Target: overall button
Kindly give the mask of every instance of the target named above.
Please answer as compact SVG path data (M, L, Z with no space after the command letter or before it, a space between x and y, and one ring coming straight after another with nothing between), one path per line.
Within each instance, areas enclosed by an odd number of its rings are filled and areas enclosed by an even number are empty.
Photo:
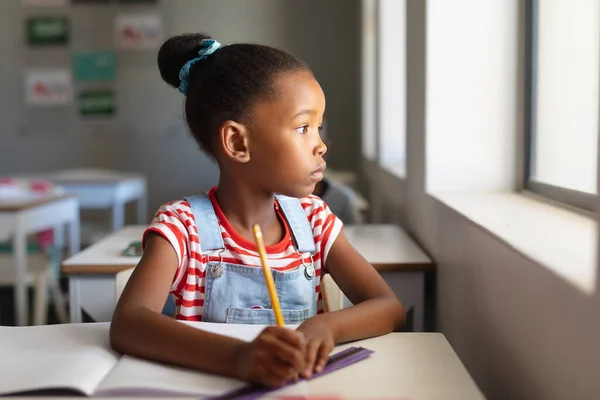
M315 277L315 270L313 265L312 264L310 265L306 265L305 268L304 272L305 276L308 280L310 280Z
M215 264L211 265L211 273L214 278L219 278L223 275L224 271L224 269L222 265L220 264Z

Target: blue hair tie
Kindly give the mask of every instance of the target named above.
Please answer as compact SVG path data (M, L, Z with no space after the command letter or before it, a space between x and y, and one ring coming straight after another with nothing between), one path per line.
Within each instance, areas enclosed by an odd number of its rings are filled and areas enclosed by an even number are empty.
M198 51L199 56L191 60L187 61L181 69L179 73L179 77L180 83L178 90L185 95L187 95L188 81L190 68L197 62L201 60L205 59L212 54L221 47L220 43L213 39L203 39L201 42L202 48Z

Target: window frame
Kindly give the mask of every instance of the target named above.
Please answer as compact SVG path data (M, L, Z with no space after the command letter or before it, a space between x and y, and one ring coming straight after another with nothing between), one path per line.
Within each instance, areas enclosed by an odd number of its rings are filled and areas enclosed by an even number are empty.
M379 22L378 18L379 12L379 0L361 0L361 89L362 93L361 128L361 155L364 160L378 164L380 159L379 152L379 123L378 119L379 111L379 76L378 72L379 68ZM372 22L373 24L372 28L373 30L374 40L372 48L367 48L367 38L365 35L365 22L367 25ZM367 76L365 72L365 67L364 60L365 54L372 63L372 74ZM371 105L366 100L367 94L364 92L367 91L373 96ZM367 121L368 112L364 111L368 108L372 113L373 121ZM364 15L368 14L373 18L369 21ZM370 7L370 13L366 10ZM366 125L371 122L369 126Z
M406 31L407 27L406 14L407 1L392 0L388 3L382 0L377 0L376 11L377 22L376 71L376 92L377 146L377 164L399 178L406 179L407 151L407 117L406 113L407 91L406 71L407 56ZM386 6L391 5L404 7L400 28L403 32L404 37L400 37L403 48L403 69L398 72L398 68L394 68L394 72L399 76L403 86L400 91L394 91L401 96L402 117L398 126L398 118L390 116L389 110L383 107L386 86L388 77L384 55L390 38L395 38L391 42L396 44L398 38L393 35L389 35L385 28L388 27L384 18L388 10ZM394 120L394 129L389 129L389 120ZM394 156L390 157L389 149L393 149ZM397 111L399 104L394 104Z
M525 58L526 62L525 89L525 127L524 166L524 190L528 191L549 199L591 212L598 213L598 194L591 194L561 187L536 181L531 177L535 174L536 124L537 86L537 68L538 18L539 0L526 0L526 31Z

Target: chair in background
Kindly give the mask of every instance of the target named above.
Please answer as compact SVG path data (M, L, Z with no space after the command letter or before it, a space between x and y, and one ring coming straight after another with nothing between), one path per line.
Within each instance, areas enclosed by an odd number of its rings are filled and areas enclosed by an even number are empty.
M325 312L331 312L343 309L344 307L343 303L344 297L343 293L333 279L328 273L321 277L320 285L323 296L323 304Z
M48 301L48 294L50 294L59 322L64 323L69 323L66 308L66 301L59 284L59 277L62 240L55 241L55 233L52 229L36 234L35 241L28 244L27 253L27 282L34 290L34 296L33 325L43 325L47 323ZM0 180L0 188L14 194L15 191L28 191L42 193L51 193L60 194L62 189L45 180L31 180L7 178ZM14 286L15 282L11 242L0 243L0 286Z
M115 276L115 304L117 303L130 277L134 270L134 268L130 268L119 272ZM175 318L176 314L176 306L174 297L170 294L169 294L166 302L164 308L163 306L162 314Z
M33 311L33 318L32 320L34 325L45 325L47 321L48 305L49 307L48 294L50 294L56 314L60 323L69 323L66 307L66 301L61 289L55 272L59 266L57 265L58 258L52 254L48 254L35 246L31 245L28 250L27 265L28 265L27 278L27 282L29 286L33 287L34 292ZM13 286L15 281L14 273L12 252L9 245L2 245L0 248L0 286Z

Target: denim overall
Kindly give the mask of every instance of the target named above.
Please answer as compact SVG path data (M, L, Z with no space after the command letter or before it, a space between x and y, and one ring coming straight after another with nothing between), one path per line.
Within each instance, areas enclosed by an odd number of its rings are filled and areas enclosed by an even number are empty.
M205 284L205 298L202 320L206 322L268 325L276 323L262 268L237 265L221 261L209 262L206 267ZM298 324L317 313L316 273L313 264L312 256L315 252L313 232L306 215L298 199L277 195L277 202L290 228L295 249L302 259L302 265L296 269L288 271L271 270L285 323L290 324ZM205 194L199 194L187 198L195 218L200 244L204 256L219 256L225 248L217 218L209 197Z

